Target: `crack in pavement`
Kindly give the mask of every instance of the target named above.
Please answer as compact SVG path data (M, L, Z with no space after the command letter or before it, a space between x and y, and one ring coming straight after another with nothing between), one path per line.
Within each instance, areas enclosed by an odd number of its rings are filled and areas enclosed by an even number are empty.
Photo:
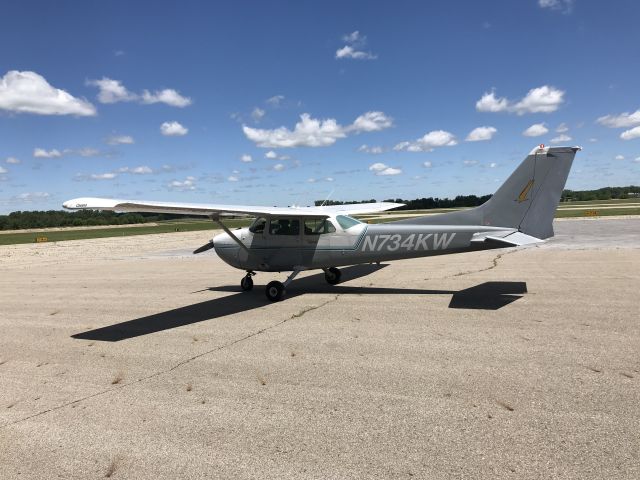
M1 425L1 429L53 412L108 393L117 391L127 387L135 385L173 371L183 366L209 354L217 352L243 342L270 330L274 329L293 319L300 318L309 312L323 307L338 300L341 294L337 294L332 298L318 305L314 305L304 308L290 317L253 332L245 336L197 354L179 362L167 369L158 371L130 382L119 384L115 386L51 408L47 409L8 423Z
M512 254L520 250L517 249L513 249L513 250L506 252L501 253L496 255L492 260L492 264L490 266L477 270L461 272L444 277L442 278L450 278L468 275L470 274L479 273L491 270L497 267L499 260L503 258L504 256Z

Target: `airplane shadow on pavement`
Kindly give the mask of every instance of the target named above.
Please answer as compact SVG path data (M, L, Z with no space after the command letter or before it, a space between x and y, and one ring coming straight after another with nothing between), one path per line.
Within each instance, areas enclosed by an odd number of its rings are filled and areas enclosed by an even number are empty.
M526 282L487 282L462 290L438 290L409 288L361 287L344 285L344 283L370 274L385 268L388 264L367 264L342 268L342 283L338 285L329 285L324 281L324 272L295 280L288 286L284 301L300 295L319 293L376 295L381 294L437 295L452 295L449 308L464 309L497 310L521 298L527 291ZM264 295L263 289L258 285L250 292L241 292L239 286L226 286L209 288L202 291L235 292L235 295L230 295L167 311L72 335L76 339L114 342L214 319L271 305Z

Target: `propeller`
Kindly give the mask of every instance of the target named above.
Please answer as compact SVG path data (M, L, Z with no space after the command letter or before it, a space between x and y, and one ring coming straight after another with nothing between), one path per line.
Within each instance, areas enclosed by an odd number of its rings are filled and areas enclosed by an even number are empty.
M193 251L193 254L198 254L206 251L214 247L214 243L211 239L208 243L200 247Z

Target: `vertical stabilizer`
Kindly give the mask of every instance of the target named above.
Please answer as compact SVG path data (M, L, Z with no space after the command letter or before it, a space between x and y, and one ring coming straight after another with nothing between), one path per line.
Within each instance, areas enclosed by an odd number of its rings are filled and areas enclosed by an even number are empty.
M483 225L510 227L537 238L548 238L553 236L552 222L574 158L580 147L540 147L533 150L507 180L487 202L478 208Z
M525 159L489 200L481 206L472 209L399 221L398 223L442 225L482 225L513 228L533 237L544 239L553 236L552 222L574 158L580 147L547 147L541 146L533 149Z

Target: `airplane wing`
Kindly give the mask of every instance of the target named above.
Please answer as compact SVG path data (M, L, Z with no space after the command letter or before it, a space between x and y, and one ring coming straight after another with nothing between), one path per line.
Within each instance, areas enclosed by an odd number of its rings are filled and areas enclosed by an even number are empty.
M374 213L384 211L402 206L405 204L386 202L375 202L373 203L345 204L341 205L334 205L318 207L308 207L311 208L315 208L327 213L332 214L355 215L359 214Z
M137 212L160 213L209 216L213 215L228 216L248 216L301 215L315 217L326 217L336 214L342 214L373 213L383 211L402 206L401 204L387 202L360 204L352 204L317 207L283 207L249 206L171 202L145 201L86 197L69 200L63 203L64 208L72 210L104 210L120 212Z

